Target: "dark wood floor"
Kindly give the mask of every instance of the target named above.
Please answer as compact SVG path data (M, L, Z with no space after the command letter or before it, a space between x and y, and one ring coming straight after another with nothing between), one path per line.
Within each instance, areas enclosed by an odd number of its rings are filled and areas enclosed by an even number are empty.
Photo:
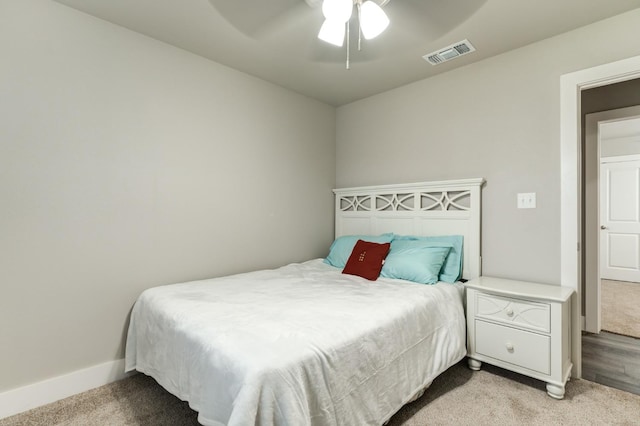
M615 334L603 331L599 334L583 333L582 338L582 375L584 379L640 395L640 339Z

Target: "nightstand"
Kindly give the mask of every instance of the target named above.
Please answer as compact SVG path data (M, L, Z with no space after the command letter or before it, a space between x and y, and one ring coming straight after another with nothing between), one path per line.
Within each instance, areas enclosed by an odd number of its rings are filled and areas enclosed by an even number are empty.
M467 319L468 365L473 370L479 370L484 362L547 382L547 392L552 398L560 399L564 397L566 383L571 373L571 297L574 292L571 288L482 276L466 282Z

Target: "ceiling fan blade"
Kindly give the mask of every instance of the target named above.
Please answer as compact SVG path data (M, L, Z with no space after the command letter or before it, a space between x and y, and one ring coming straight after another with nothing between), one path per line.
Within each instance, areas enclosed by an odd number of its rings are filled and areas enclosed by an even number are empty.
M239 31L248 36L254 38L260 38L269 33L278 31L278 27L283 23L296 18L297 14L302 13L305 9L312 10L309 6L313 4L310 0L246 0L239 1L234 0L208 0L222 17Z

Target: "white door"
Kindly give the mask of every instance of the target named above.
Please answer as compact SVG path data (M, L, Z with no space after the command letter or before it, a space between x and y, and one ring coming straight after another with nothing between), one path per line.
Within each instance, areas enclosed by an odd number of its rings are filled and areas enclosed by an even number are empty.
M625 281L640 282L640 160L603 162L600 167L600 260L600 276L604 279Z

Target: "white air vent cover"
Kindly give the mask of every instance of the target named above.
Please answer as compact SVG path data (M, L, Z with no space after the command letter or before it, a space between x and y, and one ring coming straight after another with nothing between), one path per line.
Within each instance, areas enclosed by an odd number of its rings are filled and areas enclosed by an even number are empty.
M469 41L465 39L463 41L456 43L423 56L424 59L433 65L436 65L450 60L474 51L476 50L473 46Z

